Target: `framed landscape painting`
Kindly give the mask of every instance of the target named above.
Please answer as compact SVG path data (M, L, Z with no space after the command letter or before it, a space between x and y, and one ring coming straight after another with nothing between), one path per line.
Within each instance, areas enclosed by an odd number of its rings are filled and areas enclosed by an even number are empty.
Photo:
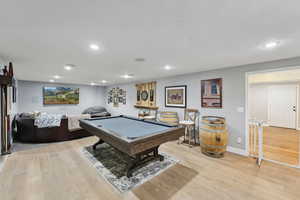
M165 87L165 107L173 107L186 108L186 90L187 86L185 85L181 85L183 86L171 86Z
M222 79L220 78L216 79L202 80L201 83L201 106L205 108L222 108Z
M44 105L48 105L67 104L79 104L79 88L60 87L44 87L43 90L43 101Z

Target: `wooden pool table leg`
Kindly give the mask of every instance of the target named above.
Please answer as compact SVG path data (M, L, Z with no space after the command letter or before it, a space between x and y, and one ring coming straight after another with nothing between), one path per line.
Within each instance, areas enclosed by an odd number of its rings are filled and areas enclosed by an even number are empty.
M164 157L158 153L158 150L159 146L158 146L154 148L140 153L136 155L135 156L132 161L128 164L127 171L127 176L129 179L132 175L133 171L140 167L146 163L150 162L151 161L157 161L155 160L163 161L164 159ZM149 154L153 154L154 155L149 155Z
M99 138L98 142L96 142L92 147L94 151L98 145L104 143L104 141L100 138Z
M132 177L133 171L136 170L134 169L138 167L141 162L141 158L138 154L135 159L131 162L130 163L128 166L127 170L127 174L125 175L129 178Z
M155 148L154 151L154 159L157 158L161 161L165 160L164 159L164 157L158 153L158 148Z

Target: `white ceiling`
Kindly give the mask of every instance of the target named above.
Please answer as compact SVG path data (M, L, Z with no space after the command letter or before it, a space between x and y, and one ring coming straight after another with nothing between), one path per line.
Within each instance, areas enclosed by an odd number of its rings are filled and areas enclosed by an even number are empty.
M264 83L268 83L287 82L300 82L300 67L297 67L299 68L287 70L281 71L267 72L250 75L248 81L251 84Z
M58 82L87 84L92 81L108 80L109 84L133 81L121 79L120 75L127 73L135 74L134 80L152 79L213 69L299 56L300 42L300 0L253 0L249 1L223 0L91 0L43 0L1 0L0 25L0 57L14 61L16 77L23 80L48 81L55 73L64 77ZM258 47L271 39L281 40L281 44L276 50L263 50ZM100 53L91 52L88 47L90 43L97 43L103 45L104 51ZM69 72L63 69L63 64L76 64L77 68ZM174 66L173 70L167 71L162 68L167 64ZM146 58L145 62L135 62L135 58Z

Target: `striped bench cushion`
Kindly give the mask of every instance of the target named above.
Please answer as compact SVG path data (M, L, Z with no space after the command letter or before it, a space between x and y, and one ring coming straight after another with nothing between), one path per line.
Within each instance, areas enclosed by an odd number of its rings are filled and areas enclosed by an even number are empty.
M169 124L173 125L177 125L179 121L177 112L160 112L159 115L159 121Z

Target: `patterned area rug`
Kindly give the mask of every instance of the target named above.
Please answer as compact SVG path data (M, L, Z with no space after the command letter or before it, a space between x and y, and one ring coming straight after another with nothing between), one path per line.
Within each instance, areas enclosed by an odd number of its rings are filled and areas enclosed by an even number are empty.
M168 168L176 164L178 160L164 153L159 152L164 157L164 161L160 162L160 161L151 162L151 161L147 163L143 166L135 171L134 172L132 177L128 178L126 176L126 168L127 164L126 160L128 160L129 156L116 150L108 144L104 143L97 146L96 150L92 150L92 146L84 147L81 151L85 157L91 162L92 166L96 168L99 175L100 175L107 181L111 184L119 191L122 193L130 190L137 186L142 184L147 181L156 176Z

